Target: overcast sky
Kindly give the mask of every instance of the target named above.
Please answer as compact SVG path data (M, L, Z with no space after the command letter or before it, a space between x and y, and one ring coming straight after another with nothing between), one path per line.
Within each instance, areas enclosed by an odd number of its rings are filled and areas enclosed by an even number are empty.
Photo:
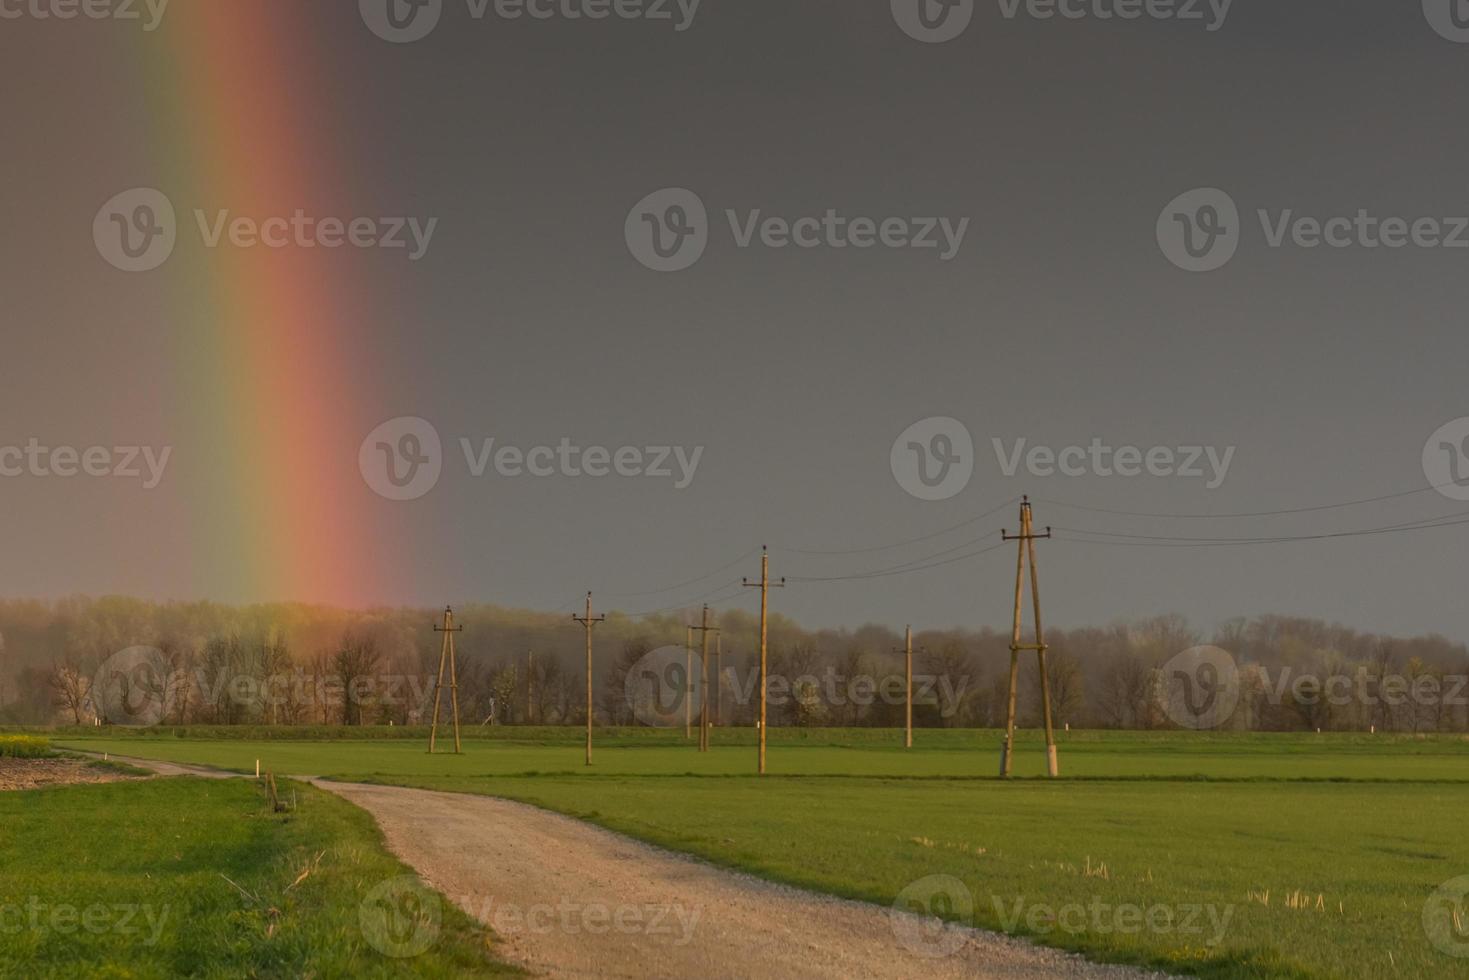
M290 89L310 132L311 167L341 175L331 195L268 202L282 215L412 217L433 236L403 249L336 249L330 288L353 314L331 395L345 435L314 448L337 496L387 572L360 602L429 603L470 600L565 609L588 588L629 612L692 602L759 568L757 547L770 544L774 575L835 578L968 554L1016 523L1015 508L938 535L1025 492L1038 497L1036 522L1069 529L1039 547L1047 619L1076 626L1178 610L1206 628L1224 617L1274 612L1323 617L1367 629L1469 636L1464 527L1286 543L1196 547L1137 539L1079 540L1081 530L1167 537L1257 537L1359 530L1467 511L1469 504L1433 490L1362 506L1263 518L1175 521L1071 510L1055 502L1148 513L1238 513L1305 508L1428 487L1424 463L1469 432L1439 427L1468 415L1466 308L1469 222L1463 109L1469 46L1443 37L1418 4L1338 0L1196 6L1203 20L1097 18L1127 2L1079 3L1085 18L1039 18L999 0L977 3L965 29L942 44L920 40L915 0L710 0L659 19L568 19L559 0L550 19L477 17L466 0L447 0L432 31L406 44L379 38L355 4L254 0L282 24L251 70ZM126 273L98 254L92 219L112 195L140 185L171 191L176 147L230 126L237 92L176 91L166 116L152 71L204 29L181 3L150 32L125 21L0 20L0 107L6 126L0 446L171 446L162 480L0 476L0 593L17 597L119 592L162 598L335 600L331 582L286 593L233 573L234 557L195 532L198 514L228 525L229 506L194 497L233 447L211 437L185 343L214 329L177 300L204 245L190 208L244 209L233 200L178 200L178 255L156 270ZM791 584L772 604L810 625L1006 626L1015 555L1004 549L905 575ZM406 450L401 424L358 455L374 426L407 416L427 420L442 443L434 486L416 500L390 501L370 471L378 441ZM513 475L514 453L474 477L460 440L475 448L606 447L612 476L573 475L561 456L534 455L554 476ZM1006 475L993 442L1042 448L1039 471ZM615 476L614 457L630 472L679 446L692 474ZM1158 452L1124 477L1091 441ZM1351 218L1330 247L1301 218ZM291 497L295 471L269 474L260 492ZM649 221L661 222L670 260L649 250ZM1199 446L1201 475L1157 475L1193 456ZM1068 470L1048 473L1044 452L1070 448ZM912 478L921 445L934 488ZM680 214L695 233L670 238Z

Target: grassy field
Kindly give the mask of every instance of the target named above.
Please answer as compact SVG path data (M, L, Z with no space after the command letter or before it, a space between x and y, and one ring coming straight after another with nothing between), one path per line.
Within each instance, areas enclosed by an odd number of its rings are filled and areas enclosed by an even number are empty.
M501 796L530 802L764 877L884 904L912 898L957 920L1023 935L1101 959L1144 964L1211 977L1392 977L1469 976L1469 960L1447 956L1428 941L1423 922L1425 904L1439 885L1469 871L1469 840L1461 831L1469 805L1469 742L1453 737L1111 733L1068 733L1062 740L1063 781L1041 778L1043 750L1032 734L1019 747L1017 781L995 780L997 732L920 731L918 748L905 752L893 731L772 731L769 778L754 777L750 732L720 731L713 751L701 757L675 732L602 732L593 768L584 767L576 731L501 729L466 740L464 755L427 756L424 744L405 738L234 741L153 734L106 738L57 738L61 745L252 771L256 757L269 769Z
M0 974L31 977L198 977L401 976L403 960L393 958L405 936L435 935L436 941L412 962L415 975L437 977L506 975L512 971L490 958L486 935L455 907L415 888L406 868L386 854L370 816L310 786L289 786L299 806L289 814L272 813L255 783L185 778L56 788L0 795ZM405 900L425 900L420 913L409 916Z
M1063 775L1080 779L1343 780L1469 781L1469 741L1459 737L1423 737L1295 734L1101 733L1060 734ZM315 740L287 740L247 729L230 738L169 735L175 730L142 730L99 737L89 728L81 735L55 735L56 744L123 754L136 754L252 773L256 759L275 772L311 775L496 775L580 773L586 768L578 730L498 728L487 738L482 728L464 740L464 756L426 754L427 736L402 738L403 729L381 729L382 739L362 738L363 729L327 730ZM987 778L997 773L1001 732L937 730L917 732L915 751L903 750L900 732L871 729L773 730L769 742L769 772L781 775ZM595 775L745 775L753 773L756 757L752 732L720 729L712 736L712 751L704 756L692 750L680 730L622 729L596 733ZM1035 732L1020 737L1014 770L1019 777L1044 777L1044 748ZM350 732L349 737L326 738L333 730Z

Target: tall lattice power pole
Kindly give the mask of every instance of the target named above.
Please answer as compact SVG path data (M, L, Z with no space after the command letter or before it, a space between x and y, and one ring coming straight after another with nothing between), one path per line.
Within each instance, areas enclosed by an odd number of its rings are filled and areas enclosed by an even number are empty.
M593 681L592 636L593 628L598 624L606 621L606 615L592 617L592 593L588 591L586 599L585 616L580 617L573 614L572 618L584 626L586 641L586 755L585 764L590 766L592 762L593 718Z
M786 586L784 577L776 583L770 582L768 548L762 545L761 576L758 582L742 579L744 587L758 587L761 591L760 618L760 660L759 675L760 699L758 721L758 774L766 774L767 693L768 686L767 677L768 653L767 637L768 625L768 594L771 587L780 588Z
M701 707L700 712L700 729L699 752L707 752L709 748L709 636L711 632L718 634L720 630L709 625L710 615L710 607L705 603L702 612L701 625L690 629L701 632L701 662L702 678L700 692Z
M1032 517L1032 507L1026 495L1021 505L1019 534L1013 536L1002 531L1002 540L1018 542L1017 570L1007 707L1006 737L1002 751L1001 777L1010 777L1013 763L1018 677L1018 657L1021 650L1035 650L1038 657L1041 696L1047 751L1048 774L1053 778L1059 775L1057 748L1055 743L1046 659L1047 646L1044 642L1035 548L1035 540L1051 538L1051 528L1047 526L1045 534L1035 534ZM1025 569L1028 556L1035 625L1035 643L1022 643L1022 616Z
M441 650L441 656L435 689L429 751L434 754L441 707L441 693L443 686L446 663L450 679L450 691L455 749L456 754L461 753L459 709L457 699L457 678L455 644L454 639L455 634L463 631L463 627L454 625L452 608L446 606L442 626L435 625L434 630L444 635Z

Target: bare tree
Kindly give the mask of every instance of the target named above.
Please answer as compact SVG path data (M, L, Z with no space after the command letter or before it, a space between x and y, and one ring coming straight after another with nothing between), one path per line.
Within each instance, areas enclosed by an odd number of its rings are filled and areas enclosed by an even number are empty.
M343 695L341 722L343 726L362 725L377 702L372 689L381 656L374 640L348 635L344 636L333 656L331 666L335 681L340 684Z
M55 706L71 714L74 724L80 725L89 701L90 680L74 655L69 655L53 665L48 680Z

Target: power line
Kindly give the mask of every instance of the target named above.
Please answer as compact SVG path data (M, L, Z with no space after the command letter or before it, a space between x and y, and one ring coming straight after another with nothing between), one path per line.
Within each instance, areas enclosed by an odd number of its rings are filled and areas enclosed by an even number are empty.
M743 594L742 590L734 592L727 596L715 597L732 588L737 588L741 586L741 582L728 582L709 592L680 602L656 609L640 612L622 614L631 619L646 618L666 612L685 609L702 601L706 601L712 605L717 605Z
M942 567L990 553L1002 547L1006 543L1002 541L974 552L939 561L929 561L922 559L891 568L848 575L817 577L790 576L790 581L809 582L827 582L848 581L886 577Z
M840 550L820 550L785 548L779 549L794 554L812 556L836 556L860 554L891 550L929 540L958 530L990 517L1017 502L1019 498L1014 496L987 511L951 526L929 534L886 545Z
M1206 513L1176 513L1133 511L1095 507L1040 497L1033 497L1035 501L1074 510L1121 516L1158 519L1237 519L1295 515L1351 507L1403 498L1456 485L1449 483L1346 501L1317 505L1284 509L1248 512Z
M1192 537L1134 534L1078 528L1056 527L1057 531L1088 536L1074 539L1086 543L1162 547L1199 547L1286 543L1377 535L1450 527L1469 524L1469 516L1454 517L1450 515L1391 525L1313 534L1248 537ZM1107 538L1120 540L1093 540L1096 538Z
M619 593L615 592L604 592L603 595L618 598L636 598L672 592L692 584L703 581L739 564L756 553L759 549L750 549L729 562L706 573L679 583L662 588L638 592Z

